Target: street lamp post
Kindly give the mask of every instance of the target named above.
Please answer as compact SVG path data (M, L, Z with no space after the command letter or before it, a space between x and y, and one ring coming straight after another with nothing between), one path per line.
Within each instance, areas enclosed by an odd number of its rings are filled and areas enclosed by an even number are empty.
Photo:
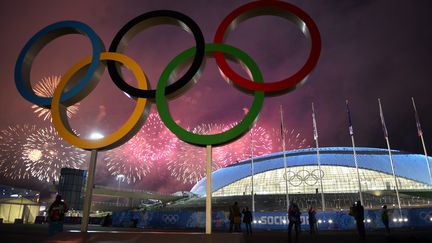
M89 216L91 208L92 193L94 184L95 169L96 169L97 154L98 150L97 149L93 149L92 151L91 149L91 156L87 174L87 180L84 200L83 207L83 212L81 224L81 232L87 232L89 219ZM95 132L90 135L90 139L96 140L104 137L101 133Z
M120 174L116 176L116 180L118 181L118 191L120 191L120 184L123 180L124 182L125 176L126 175ZM117 208L119 205L119 196L117 196Z

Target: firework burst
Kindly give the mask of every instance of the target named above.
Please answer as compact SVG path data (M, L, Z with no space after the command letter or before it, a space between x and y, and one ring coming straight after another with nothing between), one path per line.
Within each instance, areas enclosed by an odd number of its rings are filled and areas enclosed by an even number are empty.
M65 167L78 169L82 167L86 159L86 155L85 151L74 147L68 144L61 138L53 127L38 129L27 136L26 143L23 145L22 158L26 166L26 170L30 172L32 176L41 181L59 181L60 170Z
M105 161L109 172L114 176L123 174L128 184L133 182L134 183L150 172L151 168L163 164L168 160L177 144L178 140L164 125L157 114L151 112L144 125L141 129L135 136L122 146L106 152Z
M300 132L296 132L295 129L284 129L285 141L285 149L287 150L291 150L303 148L308 148L307 141L306 139L302 137ZM282 142L281 133L280 129L273 129L272 132L274 138L274 146L275 152L278 152L283 151L283 147Z
M31 176L31 172L26 169L26 165L23 159L23 155L27 141L28 136L36 132L37 130L36 126L30 125L24 124L26 125L20 125L10 126L0 132L0 172L4 177L9 178L13 180L22 179L29 179ZM33 153L31 158L35 158L35 154Z
M205 176L206 168L206 149L185 143L186 142L179 142L176 155L168 163L168 168L173 176L178 180L186 184L192 184L198 181ZM190 131L196 134L213 134L223 132L231 127L218 124L201 124ZM212 151L212 169L216 170L224 166L227 162L227 155L225 151L222 147L215 147Z
M225 151L227 157L225 161L226 161L225 166L251 157L252 151L254 157L266 154L271 153L273 147L271 138L269 134L266 129L260 126L255 125L252 130L248 132L239 139L233 142L222 147ZM253 149L251 152L251 146Z
M60 81L61 77L62 76L52 76L50 77L46 77L42 78L40 82L39 82L35 85L34 90L35 94L42 97L52 97L54 93L55 89ZM35 105L30 106L34 111L35 114L39 117L43 118L43 120L48 120L46 119L52 120L51 111L51 110L46 108ZM67 116L70 118L78 112L79 106L80 103L75 103L77 104L67 107Z

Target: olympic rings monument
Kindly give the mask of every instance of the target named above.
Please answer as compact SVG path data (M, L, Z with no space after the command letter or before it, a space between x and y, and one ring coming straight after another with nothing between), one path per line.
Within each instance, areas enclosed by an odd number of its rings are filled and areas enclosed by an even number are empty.
M17 59L14 74L16 86L23 98L38 106L51 109L53 125L64 140L76 147L91 151L81 227L81 232L87 232L89 214L90 210L97 152L114 148L124 143L136 134L145 122L151 104L155 103L161 119L167 128L183 141L198 146L207 147L206 172L206 234L211 234L211 199L212 147L230 143L248 131L256 121L266 95L279 95L292 91L305 82L318 61L321 50L321 38L318 28L310 16L298 7L286 2L261 0L242 5L228 14L218 27L212 43L207 43L197 23L189 17L179 12L171 10L159 10L143 13L128 22L117 32L107 52L100 37L87 24L76 21L62 21L46 26L30 38L21 51ZM241 121L231 129L218 134L206 135L195 134L179 126L173 119L168 108L166 97L179 96L193 84L193 79L197 79L206 56L212 56L222 73L241 91L253 95L254 99L249 111ZM291 76L277 81L268 81L264 79L256 63L242 50L224 43L225 38L243 21L261 15L279 16L293 22L302 32L311 44L308 58L301 68ZM115 85L135 101L136 105L130 117L115 132L100 139L92 140L77 136L70 127L66 113L66 108L84 99L96 86L106 66ZM160 76L156 90L149 90L145 72L134 60L122 53L128 43L136 34L148 28L164 24L177 25L194 36L195 46L186 50L171 60ZM68 34L77 34L87 36L93 49L91 55L73 65L63 76L55 90L53 97L43 97L36 95L31 86L30 73L33 61L42 48L57 38ZM250 72L250 80L238 74L227 64L226 56L242 65ZM128 68L136 78L138 87L133 87L126 83L120 70L121 65ZM180 78L173 75L189 64L188 68ZM177 80L168 85L168 79Z

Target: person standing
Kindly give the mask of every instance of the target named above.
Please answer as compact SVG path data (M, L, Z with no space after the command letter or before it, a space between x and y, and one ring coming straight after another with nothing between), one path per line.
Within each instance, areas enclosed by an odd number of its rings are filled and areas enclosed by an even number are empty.
M247 206L243 211L243 222L245 223L246 231L247 235L252 235L252 230L251 223L253 219L252 214L249 210L249 209Z
M354 218L356 222L356 225L360 240L365 240L365 235L364 216L364 207L362 206L360 201L357 201L350 209L350 216L351 214Z
M108 213L103 219L101 225L101 226L106 227L111 226L112 222L112 219L110 213Z
M229 209L229 215L228 217L230 222L229 227L229 232L232 233L234 224L234 217L233 210L233 206L230 206Z
M381 215L381 219L385 227L386 233L389 234L390 234L389 221L389 213L387 207L387 205L383 205Z
M241 225L241 214L240 209L238 205L238 202L235 202L230 208L229 218L230 222L230 227L229 232L232 232L233 230L233 225L234 227L234 231L239 232L241 232L240 223Z
M317 230L317 224L316 226L317 221L316 216L316 211L311 205L310 208L308 210L308 219L310 230L310 234L315 234Z
M297 204L296 203L292 201L289 208L288 213L289 224L288 225L288 237L290 242L291 240L291 234L293 226L294 226L295 234L295 241L297 242L299 237L301 220L300 217L301 213L299 208Z
M67 204L61 199L61 195L57 195L55 200L50 206L48 211L49 231L49 235L51 236L59 232L63 232L63 230L64 218L65 214L68 210Z

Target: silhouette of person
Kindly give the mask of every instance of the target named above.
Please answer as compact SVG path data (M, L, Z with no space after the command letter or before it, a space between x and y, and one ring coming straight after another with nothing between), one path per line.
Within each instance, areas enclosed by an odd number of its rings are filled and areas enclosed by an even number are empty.
M308 210L308 219L310 230L310 234L315 234L317 230L317 226L316 211L311 205L310 208Z
M357 232L358 230L359 237L361 240L365 240L365 234L364 215L364 207L362 206L360 201L357 201L350 209L350 216L351 214L354 218L356 222Z
M68 208L66 203L62 201L61 196L62 195L57 195L55 200L50 206L48 211L49 231L49 235L51 236L59 232L63 232L64 217L66 212L68 211Z
M386 233L388 234L390 233L389 222L389 213L387 207L387 205L383 205L381 215L381 219L385 227Z
M288 237L290 242L291 240L291 234L293 226L294 226L295 234L295 241L297 242L299 237L301 220L300 217L301 213L299 208L297 204L293 201L292 201L289 207L288 214L289 223L288 226Z
M230 208L229 221L230 219L230 227L229 232L232 232L233 230L233 225L234 227L234 231L239 232L241 231L240 227L241 221L241 213L238 204L237 200Z
M112 219L110 214L108 213L104 218L102 224L103 227L106 227L111 226L112 223Z
M246 207L243 211L243 223L245 223L246 231L246 233L252 235L252 230L251 223L253 219L252 214L248 207Z

